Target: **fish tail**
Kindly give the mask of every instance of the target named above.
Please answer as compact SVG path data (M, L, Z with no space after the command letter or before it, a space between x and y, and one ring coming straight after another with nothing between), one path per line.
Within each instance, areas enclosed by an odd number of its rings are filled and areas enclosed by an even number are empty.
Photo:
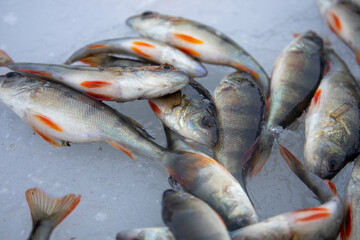
M335 195L337 195L337 191L335 185L331 181L322 179L318 176L310 171L288 150L284 146L280 145L280 153L283 158L287 164L290 168L307 187L315 193L322 203L327 201Z
M30 209L33 225L37 224L42 221L46 221L51 223L51 227L50 232L64 219L74 210L80 201L82 195L69 194L61 198L54 198L49 196L42 191L36 188L33 188L26 191L25 195Z
M0 51L0 66L7 66L8 63L12 63L13 61L8 55L7 53L1 50Z
M264 129L260 136L258 138L249 150L245 153L242 161L244 162L243 175L242 173L244 184L249 179L254 176L260 173L268 158L271 153L272 148L274 140L274 136L273 132L269 129Z

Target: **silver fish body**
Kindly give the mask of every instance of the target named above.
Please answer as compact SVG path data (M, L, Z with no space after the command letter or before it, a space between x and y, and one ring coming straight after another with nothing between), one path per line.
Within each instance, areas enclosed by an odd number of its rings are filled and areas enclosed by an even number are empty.
M80 66L55 65L49 64L25 63L9 63L5 66L13 70L21 72L30 76L42 77L50 80L64 84L83 93L96 99L105 101L112 100L121 102L158 97L171 93L183 88L188 84L189 78L186 74L176 69L172 66L168 64L157 66L123 67L103 68Z
M207 72L205 68L197 61L179 50L164 43L146 38L137 37L139 38L120 38L104 40L89 44L79 49L69 57L69 59L64 63L69 64L78 61L90 56L98 54L106 53L125 54L145 59L154 63L161 64L168 63L181 70L190 76L195 77L201 77L206 76Z
M218 214L207 204L200 199L195 197L190 194L181 191L177 192L172 190L166 190L163 195L162 204L162 217L164 222L173 233L177 240L220 240L230 240L229 234L224 223Z
M344 62L338 57L334 51L330 49L326 49L326 54L329 64L329 69L320 84L312 101L307 113L305 123L306 141L304 150L305 160L305 165L312 171L323 178L332 178L344 167L347 162L354 159L359 152L360 128L360 113L359 109L360 105L359 88L354 78Z
M203 24L194 21L153 12L144 12L143 14L130 17L127 21L127 24L142 35L154 39L167 43L178 48L188 54L204 62L213 64L228 65L250 73L256 78L263 89L265 95L268 95L269 87L269 79L265 71L255 59L241 47L228 37L221 33L217 30Z
M175 240L175 238L170 230L166 227L161 227L155 228L143 228L130 230L126 230L119 232L116 236L116 240L136 240L134 239L141 240Z
M45 140L55 147L61 147L59 141L68 141L78 143L84 143L101 141L107 142L118 149L123 151L131 157L137 154L153 159L161 158L163 149L148 139L150 137L141 126L133 120L117 112L103 103L88 97L63 85L40 79L30 78L18 73L12 72L0 77L0 100L9 107L26 122Z
M217 111L216 123L218 130L218 141L213 149L214 153L214 158L238 179L242 179L242 170L245 163L243 162L244 156L256 141L260 134L263 126L265 113L265 98L259 86L253 81L253 77L249 74L245 72L236 72L224 78L214 92L213 96Z
M200 84L194 80L190 80L189 85L183 89L175 93L158 98L149 99L149 104L156 115L166 126L178 133L188 142L192 143L193 142L213 147L217 140L217 127L215 122L216 110L210 93Z

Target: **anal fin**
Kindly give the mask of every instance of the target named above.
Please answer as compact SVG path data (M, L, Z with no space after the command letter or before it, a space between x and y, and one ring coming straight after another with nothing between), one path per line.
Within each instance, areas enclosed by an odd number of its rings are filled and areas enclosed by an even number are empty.
M131 152L127 150L122 146L118 143L113 141L107 141L107 143L108 143L115 148L121 151L127 155L133 160L134 160L134 156Z
M34 132L36 133L47 142L51 145L55 147L61 147L62 145L57 142L54 138L50 137L47 135L38 130L39 129L33 128Z

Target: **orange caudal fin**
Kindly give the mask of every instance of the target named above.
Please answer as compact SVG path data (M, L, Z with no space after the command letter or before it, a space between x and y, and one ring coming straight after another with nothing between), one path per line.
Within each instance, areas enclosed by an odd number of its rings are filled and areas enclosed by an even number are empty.
M84 81L80 83L80 85L86 88L99 88L112 85L113 84L106 81L99 81L93 80L91 81Z
M13 61L8 55L7 53L1 50L0 51L0 66L5 66L9 63L12 63Z
M63 146L59 144L54 138L50 137L45 134L44 134L35 128L33 128L34 132L36 133L47 142L54 147L58 147L56 148Z
M79 203L82 195L78 195L70 194L65 196L61 198L57 198L51 197L42 191L36 188L31 189L27 190L25 194L27 202L29 206L33 224L34 228L38 223L39 225L43 221L50 223L49 227L50 232L68 216L76 207Z
M134 160L134 156L130 151L126 149L120 144L114 141L107 141L110 145L126 154L127 155L133 160Z

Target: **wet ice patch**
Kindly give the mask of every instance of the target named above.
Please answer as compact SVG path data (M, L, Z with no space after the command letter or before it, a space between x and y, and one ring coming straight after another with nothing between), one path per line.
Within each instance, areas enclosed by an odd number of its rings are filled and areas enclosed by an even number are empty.
M102 222L106 220L107 219L107 215L105 213L99 212L95 215L95 220L99 222Z
M3 17L3 21L8 24L13 25L17 22L18 18L13 12L11 12L9 13L4 16Z

